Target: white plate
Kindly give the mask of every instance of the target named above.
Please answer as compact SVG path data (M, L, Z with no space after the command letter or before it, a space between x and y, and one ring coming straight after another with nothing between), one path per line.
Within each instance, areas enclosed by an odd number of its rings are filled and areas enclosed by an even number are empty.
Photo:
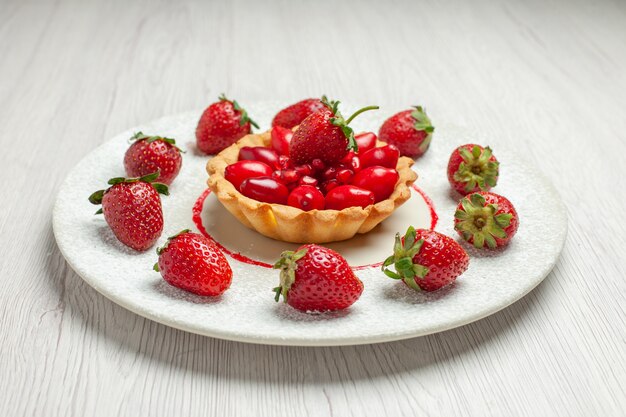
M73 269L92 287L121 306L158 322L187 331L224 339L265 344L322 346L373 343L408 338L442 331L469 323L494 313L524 296L543 280L555 264L563 245L567 228L565 209L555 189L539 172L521 161L515 153L499 148L493 150L501 163L501 179L494 191L507 196L516 207L520 217L519 231L507 249L493 252L479 252L465 245L471 257L469 270L452 285L433 293L414 292L401 283L385 277L378 267L362 267L356 269L365 286L363 296L345 312L316 315L300 313L283 303L274 303L272 289L278 281L277 271L228 258L234 273L232 286L219 298L205 298L186 293L165 283L151 267L157 259L155 250L139 253L127 248L116 240L102 217L93 214L97 208L86 201L91 192L104 188L109 178L124 175L123 158L130 136L136 131L173 137L187 150L180 175L170 189L172 195L162 198L166 227L158 245L183 228L195 228L191 209L206 189L206 157L194 152L194 132L200 111L164 118L132 129L113 138L84 158L69 174L59 192L53 215L54 233L61 251ZM453 237L452 218L459 197L451 193L446 177L446 166L449 153L462 143L484 143L484 138L460 128L438 123L430 151L414 165L420 176L416 184L434 203L439 218L436 229ZM328 245L344 254L352 266L360 266L380 262L391 253L395 231L403 232L410 223L418 227L428 227L432 221L424 198L416 191L410 200L372 233L343 243ZM199 216L204 226L225 248L267 263L273 262L281 251L294 246L265 238L240 225L209 194ZM376 130L388 112L368 112L355 121L356 130ZM258 103L247 107L266 128L279 105Z

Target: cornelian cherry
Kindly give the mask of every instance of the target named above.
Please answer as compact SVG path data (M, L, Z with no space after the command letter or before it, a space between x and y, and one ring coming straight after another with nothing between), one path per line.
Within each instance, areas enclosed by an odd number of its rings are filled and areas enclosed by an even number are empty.
M270 177L259 177L255 178L249 178L242 182L240 188L240 192L244 195L255 200L268 203L283 204L284 206L287 202L289 191L287 187Z
M241 162L241 160L253 160L262 162L276 169L280 168L279 163L279 155L273 150L269 148L261 146L254 147L250 147L246 146L241 148L239 152L238 158Z
M298 208L305 211L309 211L315 209L320 210L324 209L325 201L324 195L322 194L320 190L313 186L305 185L301 185L292 190L288 197L288 205Z
M325 208L333 210L341 210L349 207L358 206L364 208L375 203L375 197L373 192L353 185L341 185L343 186L338 186L329 191L326 195Z
M358 147L359 155L375 147L377 139L377 135L372 132L364 132L354 136L356 142Z
M274 126L271 131L271 140L270 144L272 149L281 155L289 156L289 144L293 135L293 130L279 126Z
M397 147L393 145L386 145L388 146L373 148L360 155L360 161L363 168L374 166L380 166L390 168L396 168L400 153Z
M271 175L273 170L270 166L262 162L249 160L242 160L227 166L224 174L226 179L234 185L236 189L240 188L242 182L246 179Z
M352 185L368 190L374 193L376 203L377 202L387 199L392 193L399 178L399 174L395 169L378 166L364 168L364 169L354 176L352 181Z

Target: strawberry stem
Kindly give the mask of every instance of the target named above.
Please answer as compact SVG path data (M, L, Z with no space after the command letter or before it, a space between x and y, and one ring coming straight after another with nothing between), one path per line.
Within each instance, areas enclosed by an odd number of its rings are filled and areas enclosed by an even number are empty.
M379 108L379 106L371 105L372 106L367 106L362 108L358 110L354 113L347 119L345 123L348 124L356 117L362 113L367 111L380 109Z

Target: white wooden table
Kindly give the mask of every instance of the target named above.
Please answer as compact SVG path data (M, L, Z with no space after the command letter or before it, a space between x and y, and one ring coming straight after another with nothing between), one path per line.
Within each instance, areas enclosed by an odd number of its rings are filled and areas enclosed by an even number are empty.
M626 1L564 1L407 3L365 2L262 2L95 1L61 0L48 2L5 0L0 2L0 172L3 185L0 198L0 415L13 416L223 416L426 415L467 416L534 415L613 416L626 414L626 231L624 215L626 208ZM433 121L447 121L484 131L496 146L514 147L553 179L567 205L570 227L565 249L552 274L528 296L500 313L460 329L401 342L345 348L295 348L249 345L202 337L169 328L138 316L110 302L87 285L68 267L57 248L51 231L51 208L60 183L74 164L113 134L154 118L208 105L222 91L244 103L267 99L296 100L325 93L359 103L385 101L426 104Z

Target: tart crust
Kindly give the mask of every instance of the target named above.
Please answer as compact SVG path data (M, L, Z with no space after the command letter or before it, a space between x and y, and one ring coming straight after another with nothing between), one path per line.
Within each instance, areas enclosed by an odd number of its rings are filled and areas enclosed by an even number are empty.
M249 134L221 152L207 163L207 171L209 175L208 184L211 190L228 211L246 226L266 236L277 240L295 243L325 243L350 239L358 233L366 233L392 214L394 210L410 198L411 192L409 187L417 179L417 175L411 168L414 162L410 157L400 157L396 169L399 175L399 180L389 198L364 208L358 207L351 207L341 210L312 210L307 212L291 206L261 202L244 196L224 177L224 171L227 166L237 161L240 148L247 146L269 146L271 138L269 131L259 134ZM386 146L384 142L378 141L376 147Z

